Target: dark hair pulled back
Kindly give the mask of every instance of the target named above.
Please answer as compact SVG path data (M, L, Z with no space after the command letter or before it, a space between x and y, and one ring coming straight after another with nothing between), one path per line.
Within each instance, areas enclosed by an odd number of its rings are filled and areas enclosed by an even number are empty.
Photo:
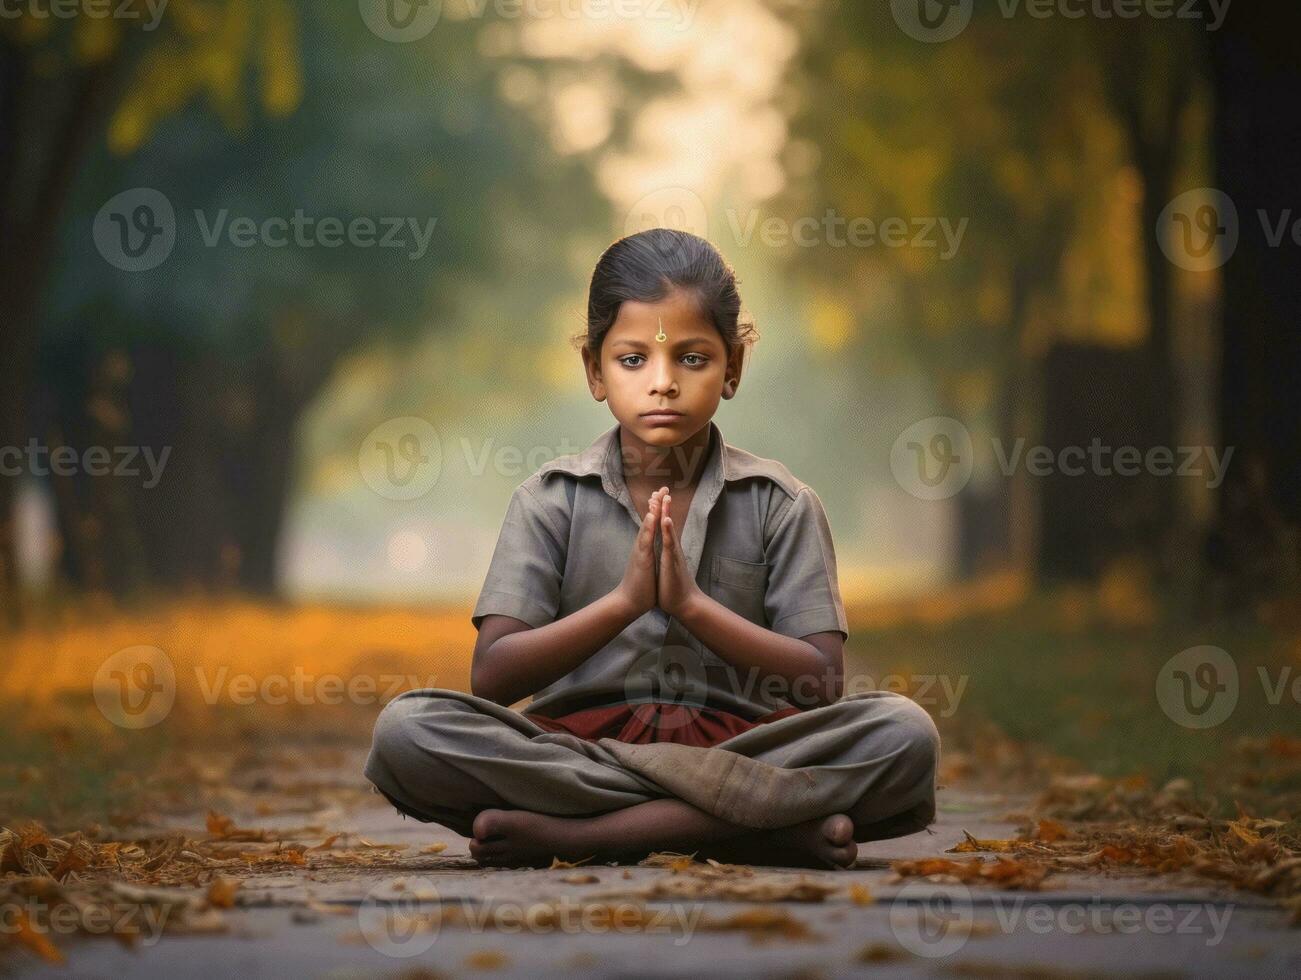
M711 243L696 235L667 228L654 228L618 239L606 249L597 262L589 287L586 332L573 337L576 348L584 346L597 355L625 300L656 302L665 298L674 289L682 289L693 295L703 316L713 323L730 351L739 345L751 346L759 337L752 322L740 320L741 304L735 273Z

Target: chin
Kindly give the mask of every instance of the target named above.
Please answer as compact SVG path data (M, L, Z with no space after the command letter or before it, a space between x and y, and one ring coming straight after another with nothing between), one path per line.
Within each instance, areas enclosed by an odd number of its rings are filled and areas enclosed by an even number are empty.
M695 431L688 420L683 420L672 426L657 426L647 425L638 421L635 431L644 443L655 446L668 447L678 445L686 441Z

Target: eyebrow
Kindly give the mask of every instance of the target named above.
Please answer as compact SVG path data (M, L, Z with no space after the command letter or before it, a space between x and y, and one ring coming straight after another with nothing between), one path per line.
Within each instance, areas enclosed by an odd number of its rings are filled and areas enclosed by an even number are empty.
M683 339L676 342L671 346L678 348L693 345L707 345L711 342L709 338L697 336ZM625 346L641 348L647 348L646 344L639 340L623 339L614 342L613 346Z

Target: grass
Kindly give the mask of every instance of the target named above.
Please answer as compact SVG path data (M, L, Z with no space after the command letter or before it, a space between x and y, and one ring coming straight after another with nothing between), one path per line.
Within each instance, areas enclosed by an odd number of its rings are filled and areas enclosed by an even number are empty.
M1213 784L1216 770L1232 769L1240 777L1244 757L1272 748L1289 755L1301 748L1301 714L1289 688L1301 669L1301 630L1281 623L1268 625L1255 618L1202 622L1135 597L1123 601L1102 594L1063 589L1055 593L1016 598L999 608L979 608L938 618L903 614L888 619L871 613L852 621L847 670L872 674L897 673L909 678L915 694L928 674L948 677L948 690L962 690L956 709L937 683L930 690L940 703L927 705L945 729L945 721L988 720L1014 740L1039 746L1105 776L1144 774L1158 783L1178 776ZM1181 650L1204 645L1219 646L1231 655L1237 666L1241 686L1236 708L1221 725L1199 730L1183 727L1166 714L1157 699L1157 679L1163 665ZM1281 792L1301 790L1293 775L1282 774L1275 788ZM1274 703L1280 679L1287 681L1282 698Z

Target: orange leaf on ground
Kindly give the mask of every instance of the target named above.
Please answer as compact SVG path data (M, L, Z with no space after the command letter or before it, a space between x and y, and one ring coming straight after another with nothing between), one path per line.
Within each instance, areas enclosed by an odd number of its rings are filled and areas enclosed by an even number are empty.
M14 919L12 928L17 942L47 962L61 964L66 960L64 956L43 931L33 928L25 910L18 909Z
M849 895L852 902L857 905L868 905L873 903L875 899L868 887L859 883L850 884L849 891Z
M1007 888L1037 889L1049 871L1044 865L1001 856L990 863L977 858L961 861L939 858L893 862L891 867L899 877L949 877L963 883L988 883Z
M218 877L211 882L207 894L207 900L212 907L229 909L234 907L236 895L243 883L238 879L223 877Z
M235 831L234 821L230 818L210 809L206 821L207 831L216 836L223 837L228 836Z
M1062 823L1049 819L1040 819L1032 839L1049 843L1068 838L1071 834Z
M566 868L575 868L593 859L593 855L576 862L569 862L553 856L553 861L548 870Z
M992 852L1007 852L1013 850L1018 842L1011 840L989 839L977 839L964 830L964 840L948 850L947 853L965 853L985 851Z

